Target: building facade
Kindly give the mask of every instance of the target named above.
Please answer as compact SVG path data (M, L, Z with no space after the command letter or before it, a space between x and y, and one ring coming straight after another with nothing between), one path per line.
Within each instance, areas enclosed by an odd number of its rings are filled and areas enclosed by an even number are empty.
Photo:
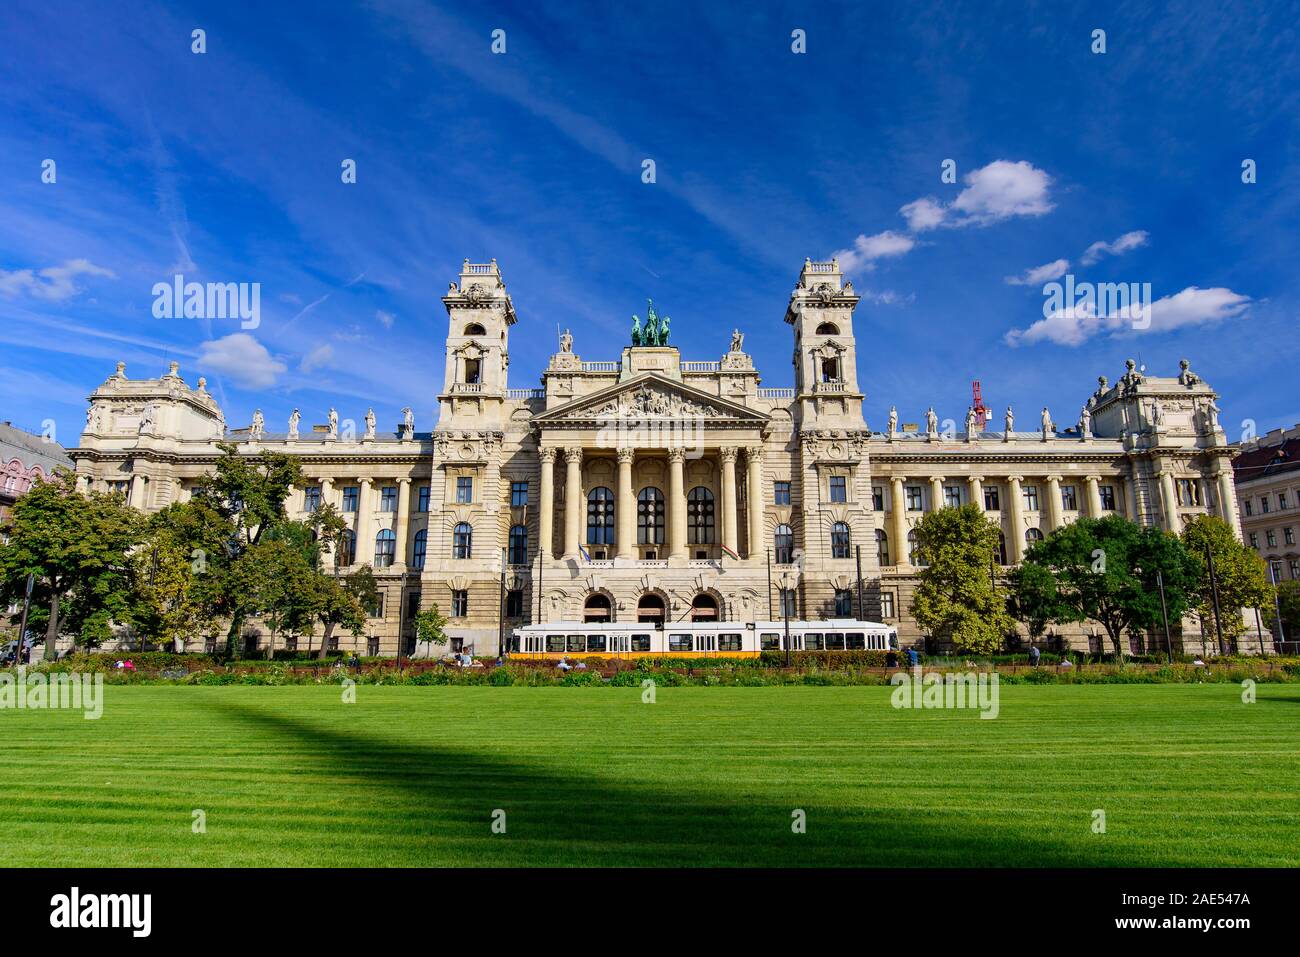
M380 432L371 412L362 431L342 427L333 408L326 423L302 433L296 411L285 433L267 433L259 411L247 429L229 430L203 378L192 389L174 365L160 379L128 380L123 366L92 393L81 447L70 451L86 488L119 488L133 505L149 511L183 498L219 457L222 437L250 456L268 448L300 456L307 481L291 503L296 517L330 501L351 521L351 535L336 564L372 563L386 597L357 650L391 654L408 645L411 615L432 604L448 615L455 646L491 655L512 625L537 621L725 619L749 622L780 617L785 608L804 618L858 616L897 624L904 645L923 639L908 611L918 572L911 559L912 528L927 510L973 502L1000 525L1003 565L1015 564L1035 539L1080 516L1122 515L1175 532L1196 514L1219 514L1239 530L1229 445L1218 423L1217 394L1183 363L1176 377L1145 376L1132 362L1114 385L1103 376L1069 428L1058 428L1044 408L1032 430L1016 429L1010 408L997 431L969 409L963 428L928 411L923 426L900 425L896 411L875 431L865 422L856 360L855 293L836 262L805 262L785 310L795 358L793 387L765 388L737 329L717 360L683 359L652 307L617 357L584 362L566 332L536 387L509 388L509 332L519 318L494 261L465 266L442 300L448 316L445 373L434 431L416 434L409 411L394 431ZM1102 630L1084 625L1060 636L1080 649L1100 649Z
M50 478L58 468L71 469L74 465L61 445L42 436L15 427L8 421L0 423L0 528L6 523L16 500L36 482Z
M1272 583L1300 579L1300 444L1300 424L1290 429L1272 431L1242 446L1234 464L1236 491L1241 508L1240 521L1245 541L1265 559Z

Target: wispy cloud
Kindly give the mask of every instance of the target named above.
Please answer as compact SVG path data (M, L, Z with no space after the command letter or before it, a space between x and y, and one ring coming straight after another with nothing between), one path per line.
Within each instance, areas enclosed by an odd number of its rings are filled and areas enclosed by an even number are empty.
M1067 307L1053 312L1024 329L1012 329L1005 334L1004 341L1012 347L1044 342L1073 347L1081 345L1098 335L1118 335L1138 332L1152 334L1243 317L1252 302L1251 298L1222 287L1203 289L1192 285L1178 293L1155 301L1145 308L1124 308L1107 315L1098 315L1094 304Z
M1069 267L1069 261L1065 259L1059 259L1049 263L1029 269L1019 276L1011 276L1005 277L1004 282L1011 285L1037 285L1057 279L1064 275Z
M75 279L82 276L95 276L109 278L117 278L112 270L98 266L85 259L72 259L58 266L48 267L35 272L29 268L6 272L0 269L0 295L11 297L25 295L45 301L59 302L72 298L82 291Z
M247 388L264 389L275 385L280 375L287 370L286 364L274 358L266 348L252 336L246 333L234 333L219 339L204 342L200 349L199 364L227 376L238 384Z
M1087 266L1093 265L1106 256L1118 256L1146 244L1148 240L1148 232L1141 230L1137 230L1123 234L1112 242L1100 241L1092 243L1081 257L1081 264Z

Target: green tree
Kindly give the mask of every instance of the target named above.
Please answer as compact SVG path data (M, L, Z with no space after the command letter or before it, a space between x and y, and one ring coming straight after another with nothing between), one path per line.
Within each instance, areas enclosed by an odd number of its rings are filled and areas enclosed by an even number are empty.
M1275 608L1271 595L1265 609L1264 620L1271 633L1278 638L1278 610L1281 614L1282 635L1287 642L1294 642L1300 639L1300 585L1300 581L1288 580L1277 583L1277 600Z
M413 620L417 640L426 643L431 646L436 645L440 646L446 644L448 639L444 631L448 619L440 613L436 604L416 614Z
M79 493L74 474L62 470L51 481L39 482L16 502L7 531L9 540L0 547L0 600L6 604L22 599L28 574L35 575L34 602L38 600L47 607L45 654L52 661L61 624L61 603L67 603L69 624L77 641L93 643L109 636L112 617L126 607L129 597L128 554L140 539L143 523L141 516L127 506L119 493Z
M210 556L210 571L213 577L209 591L220 614L229 621L226 642L226 656L237 657L242 653L242 633L246 619L258 613L260 602L268 593L259 571L256 548L271 531L287 521L285 503L292 489L301 479L301 465L295 457L265 450L255 459L241 457L234 443L217 443L223 454L216 464L215 472L196 485L192 499L230 523L230 536L219 555Z
M1056 530L1030 548L1024 563L1040 566L1055 577L1057 585L1053 607L1033 610L1057 622L1097 621L1105 630L1116 654L1122 654L1123 633L1139 634L1161 622L1160 594L1156 583L1157 569L1163 574L1169 621L1176 624L1188 608L1197 584L1197 566L1178 538L1155 528L1144 528L1118 515L1098 519L1082 518ZM1022 607L1033 606L1033 593L1020 596Z
M1216 517L1203 515L1189 521L1180 538L1198 568L1198 584L1194 601L1194 612L1201 621L1203 633L1213 633L1213 596L1206 553L1207 547L1213 560L1220 614L1220 624L1225 640L1237 639L1248 627L1240 609L1261 607L1272 600L1266 576L1265 562L1255 551L1239 541L1230 525Z
M316 657L323 660L327 655L330 642L336 629L341 626L356 635L364 631L369 610L377 606L379 599L378 585L369 566L362 566L343 578L322 574L317 575L313 599L314 615L323 627L322 641Z
M920 582L910 607L918 625L932 635L949 639L960 651L978 654L992 654L1001 649L1008 635L1014 631L1014 622L1006 611L1005 598L995 591L990 573L998 543L998 527L973 505L965 505L958 508L945 508L926 514L916 528L918 562L921 566Z
M1037 641L1042 639L1048 626L1054 622L1068 619L1068 610L1064 607L1058 591L1056 577L1048 568L1034 562L1025 562L1013 569L1008 578L1010 593L1008 608L1010 613L1024 623L1031 639Z

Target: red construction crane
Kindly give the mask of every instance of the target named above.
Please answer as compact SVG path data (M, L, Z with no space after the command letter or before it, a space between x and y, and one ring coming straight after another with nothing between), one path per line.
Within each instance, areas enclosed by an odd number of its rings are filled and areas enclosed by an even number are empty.
M979 380L973 380L972 385L973 407L975 414L977 427L980 431L984 431L990 417L989 411L982 402L981 385Z

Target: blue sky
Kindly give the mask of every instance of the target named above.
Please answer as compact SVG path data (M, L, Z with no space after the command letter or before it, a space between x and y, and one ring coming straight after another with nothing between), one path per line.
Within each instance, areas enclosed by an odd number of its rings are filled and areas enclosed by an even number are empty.
M445 313L439 300L462 262L497 258L520 318L511 335L510 385L534 387L563 325L585 359L615 359L647 297L669 315L685 358L716 359L739 326L768 386L792 385L791 333L781 318L803 259L840 253L862 298L855 327L868 422L879 429L891 404L905 421L920 421L928 404L960 423L977 377L992 408L1013 404L1026 422L1045 404L1068 424L1102 373L1114 380L1135 356L1154 374L1174 374L1181 357L1221 392L1225 426L1252 419L1260 431L1300 421L1297 375L1300 53L1296 4L856 4L443 4L401 0L313 4L8 1L0 17L0 416L32 429L53 418L63 444L76 444L88 392L125 359L130 377L159 376L173 359L191 384L205 374L235 427L261 406L273 431L299 406L307 426L333 405L358 422L371 404L386 425L409 403L427 430L442 386ZM1044 324L1042 281L1067 271L1080 281L1152 283L1151 328L1084 315ZM261 324L153 317L152 286L179 271L195 282L260 282ZM341 183L340 162L356 159L357 183ZM206 30L207 53L190 52L194 28ZM42 160L55 159L57 182L42 183ZM1106 53L1092 53L1092 30L1106 30ZM1245 158L1256 161L1258 182L1241 182ZM806 31L806 54L791 52L794 29ZM642 183L643 159L655 160L657 182ZM505 30L506 53L491 53L494 29ZM956 161L956 183L940 181L944 160Z

